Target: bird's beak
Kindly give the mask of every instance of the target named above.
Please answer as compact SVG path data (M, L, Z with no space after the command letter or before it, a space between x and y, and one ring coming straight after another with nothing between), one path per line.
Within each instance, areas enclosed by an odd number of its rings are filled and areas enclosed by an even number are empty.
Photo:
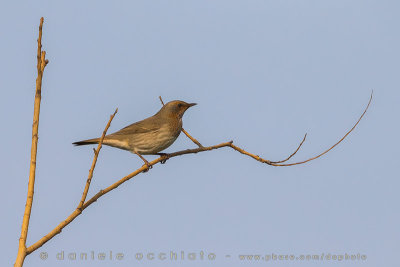
M194 106L198 104L196 103L189 103L188 106L188 108Z

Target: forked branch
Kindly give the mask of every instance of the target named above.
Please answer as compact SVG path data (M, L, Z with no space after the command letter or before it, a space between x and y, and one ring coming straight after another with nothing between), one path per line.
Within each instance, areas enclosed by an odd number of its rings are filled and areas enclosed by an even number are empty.
M280 162L269 162L274 166L291 166L296 165L303 164L310 161L314 160L322 156L327 153L335 147L340 143L354 130L361 120L367 111L371 103L373 96L373 92L372 90L369 101L365 109L357 121L354 125L342 138L329 148L316 156L310 158L306 160L288 164L275 164ZM295 154L298 150L298 149L293 153ZM303 143L305 138L304 138L302 143Z
M311 161L322 156L332 149L345 139L354 129L362 119L369 107L372 99L372 92L367 106L358 120L352 128L335 144L325 151L314 157L299 162L284 164L280 164L287 161L295 155L306 139L306 134L302 141L294 152L289 157L284 160L278 161L272 161L264 159L241 148L234 145L232 141L221 143L217 145L205 147L204 146L193 149L188 149L164 155L150 162L149 165L144 165L106 188L101 190L73 212L63 221L49 233L31 246L27 248L27 255L40 247L56 235L61 232L62 229L76 218L84 210L104 195L115 189L132 178L143 172L148 171L152 166L171 158L188 154L192 154L214 150L225 147L229 147L260 162L274 166L289 166L301 164ZM108 126L115 113L111 117ZM90 186L90 182L86 185ZM161 96L160 99L162 101Z
M32 135L32 140L31 161L28 188L28 195L23 220L18 253L15 265L19 267L23 264L25 257L36 250L62 231L62 229L70 223L92 204L104 195L115 189L122 184L141 173L149 170L153 165L164 162L169 159L179 156L214 150L225 147L231 148L260 162L273 166L290 166L302 164L317 159L331 150L344 140L355 128L359 123L368 109L372 100L373 94L372 92L367 106L353 127L337 142L329 148L318 155L302 161L291 163L284 163L291 159L299 150L305 141L307 133L294 152L290 156L283 160L279 161L271 161L249 152L233 144L233 141L226 142L211 146L205 147L182 128L182 132L198 146L198 148L179 151L172 153L163 155L156 159L146 164L97 193L88 200L86 200L88 194L97 160L103 141L111 122L116 114L118 109L111 116L103 132L96 150L94 150L94 156L87 180L80 200L76 209L64 220L51 231L31 246L26 247L26 241L34 191L34 187L38 136L38 130L40 106L41 94L41 87L44 68L48 62L45 58L45 52L41 50L41 45L43 18L41 18L39 29L37 64L38 77L36 81L36 88L34 112ZM159 101L164 105L161 95Z

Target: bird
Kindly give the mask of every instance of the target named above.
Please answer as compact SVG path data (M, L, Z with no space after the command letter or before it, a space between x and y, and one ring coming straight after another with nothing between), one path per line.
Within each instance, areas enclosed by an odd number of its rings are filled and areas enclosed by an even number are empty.
M150 163L141 155L167 155L164 153L159 153L173 144L180 134L182 129L182 118L187 109L197 104L195 103L189 103L179 100L175 100L167 103L154 115L143 120L136 122L125 127L118 131L105 136L103 140L103 144L109 146L129 151L139 156L150 169L151 167ZM72 143L76 146L95 144L99 143L100 138L93 138Z

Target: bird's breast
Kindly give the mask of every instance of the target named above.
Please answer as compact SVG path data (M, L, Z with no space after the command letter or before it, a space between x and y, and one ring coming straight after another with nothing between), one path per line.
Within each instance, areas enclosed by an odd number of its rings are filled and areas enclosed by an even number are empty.
M145 155L148 154L154 154L159 152L167 148L175 142L181 131L182 127L182 122L175 124L164 124L157 129L149 132L132 135L129 141L130 145L132 151L135 150L141 154Z

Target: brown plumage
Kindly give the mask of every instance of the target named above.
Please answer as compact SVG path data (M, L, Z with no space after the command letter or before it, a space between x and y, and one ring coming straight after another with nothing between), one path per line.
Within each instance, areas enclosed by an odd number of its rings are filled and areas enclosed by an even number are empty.
M103 144L114 147L130 151L133 153L140 155L145 155L156 154L172 145L179 135L182 129L182 116L189 107L196 105L195 103L188 103L179 100L175 100L166 104L154 115L141 121L132 124L114 133L104 136ZM83 145L96 144L99 142L99 138L95 138L72 143L78 146Z

